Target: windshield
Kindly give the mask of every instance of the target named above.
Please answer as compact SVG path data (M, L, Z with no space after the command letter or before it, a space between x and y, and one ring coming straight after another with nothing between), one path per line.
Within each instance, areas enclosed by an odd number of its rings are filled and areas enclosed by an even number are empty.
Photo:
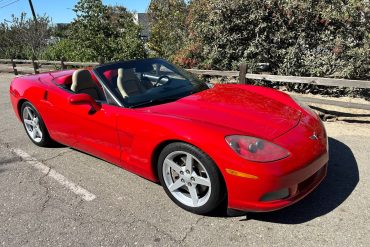
M207 84L192 75L188 72L162 59L144 59L134 61L120 62L99 66L94 69L95 74L98 76L114 95L124 106L132 108L164 103L176 100L189 95L208 89Z

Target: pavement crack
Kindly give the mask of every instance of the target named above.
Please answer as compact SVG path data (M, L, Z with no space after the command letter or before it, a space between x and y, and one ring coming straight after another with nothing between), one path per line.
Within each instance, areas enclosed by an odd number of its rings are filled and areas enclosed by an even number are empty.
M56 155L45 159L42 159L41 162L44 163L46 162L60 157L67 153L72 152L72 150L70 149L68 150L67 150Z
M183 238L180 241L180 243L183 243L194 230L195 226L197 226L199 222L205 218L205 216L201 216L203 217L198 218L196 221L185 234Z
M49 202L51 198L50 189L47 185L44 180L49 174L52 169L51 167L48 167L48 171L42 176L39 179L39 185L45 188L45 194L46 198L42 204L40 212L42 213L46 208L48 203Z
M182 244L182 240L179 241L179 240L174 237L169 233L163 230L154 224L146 220L138 219L135 220L130 224L134 224L136 222L141 222L146 224L156 229L157 231L165 236L166 236L174 242L179 243L177 244Z

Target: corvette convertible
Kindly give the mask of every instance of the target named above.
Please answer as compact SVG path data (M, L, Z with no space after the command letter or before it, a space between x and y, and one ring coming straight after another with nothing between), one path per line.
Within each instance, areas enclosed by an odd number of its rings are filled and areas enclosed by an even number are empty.
M10 87L10 97L15 113L23 124L26 133L34 144L44 147L57 142L96 156L154 182L159 182L171 200L184 209L199 214L207 214L224 204L231 210L264 212L280 209L295 203L313 191L326 176L328 159L328 140L323 124L315 113L308 107L282 92L259 86L232 84L220 84L213 87L195 77L188 72L162 59L145 59L105 64L89 69L68 70L18 77L13 80Z

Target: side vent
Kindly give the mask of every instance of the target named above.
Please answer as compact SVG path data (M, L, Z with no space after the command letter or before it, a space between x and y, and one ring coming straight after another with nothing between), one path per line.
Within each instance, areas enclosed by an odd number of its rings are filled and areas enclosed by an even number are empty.
M48 91L45 91L44 94L43 100L44 98L44 100L48 100Z

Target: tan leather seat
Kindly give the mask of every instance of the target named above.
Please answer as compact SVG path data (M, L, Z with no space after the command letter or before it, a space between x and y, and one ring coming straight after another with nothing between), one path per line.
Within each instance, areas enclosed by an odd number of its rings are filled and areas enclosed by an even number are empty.
M119 70L118 68L117 86L123 98L134 95L140 94L144 92L145 90L141 84L140 80L138 78L134 72L133 69L124 69L120 68Z
M72 81L71 90L76 93L85 93L89 95L96 100L103 100L104 98L102 91L97 85L93 79L89 71L83 69L79 69L74 72L72 76Z

